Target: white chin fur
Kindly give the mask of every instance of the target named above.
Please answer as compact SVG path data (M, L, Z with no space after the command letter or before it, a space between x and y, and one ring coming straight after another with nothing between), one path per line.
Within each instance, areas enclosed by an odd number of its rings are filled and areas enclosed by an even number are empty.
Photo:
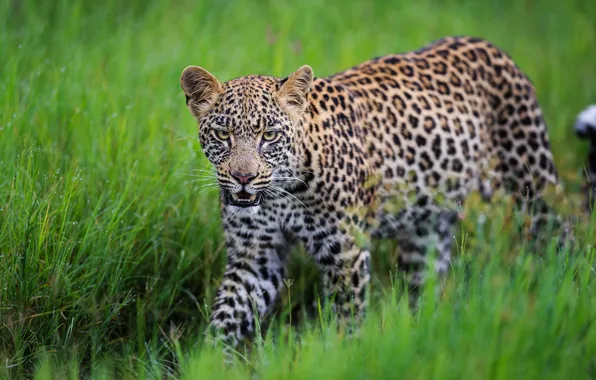
M226 206L230 212L231 213L237 215L254 215L258 214L260 207L259 205L247 207L241 207L229 204Z

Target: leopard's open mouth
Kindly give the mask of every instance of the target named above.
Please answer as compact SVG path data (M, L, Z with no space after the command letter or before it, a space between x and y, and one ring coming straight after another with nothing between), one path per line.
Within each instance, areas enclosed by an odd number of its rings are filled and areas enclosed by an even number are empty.
M242 207L251 207L259 205L261 203L262 197L260 193L251 194L245 191L241 191L237 193L232 193L228 194L227 199L228 203L235 206Z

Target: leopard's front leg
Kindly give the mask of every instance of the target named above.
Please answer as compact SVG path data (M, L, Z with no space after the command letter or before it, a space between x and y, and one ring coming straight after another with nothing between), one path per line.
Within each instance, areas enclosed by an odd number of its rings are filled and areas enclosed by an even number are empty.
M216 331L216 337L225 344L224 349L226 360L230 363L232 350L246 338L250 337L257 331L257 325L270 310L279 292L280 286L283 282L285 267L285 253L281 248L284 244L280 233L271 233L271 228L258 228L259 218L254 218L246 223L240 223L236 221L227 224L224 220L228 260L222 281L214 301L211 317L211 325Z
M325 298L334 300L332 306L335 312L341 317L344 322L357 322L363 317L367 304L367 292L370 279L370 254L368 249L358 245L353 231L347 231L338 227L337 232L320 240L313 238L311 246L312 253L323 274Z

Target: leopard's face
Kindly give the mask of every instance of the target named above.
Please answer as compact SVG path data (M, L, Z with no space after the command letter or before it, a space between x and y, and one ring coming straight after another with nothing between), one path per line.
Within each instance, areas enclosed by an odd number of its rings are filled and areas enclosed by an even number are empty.
M252 77L226 83L220 99L199 121L199 134L201 145L206 156L217 170L217 176L224 199L228 204L239 207L254 207L259 205L263 196L274 191L270 189L273 174L283 169L287 165L295 134L296 127L289 115L280 106L276 100L277 81L271 78Z
M243 77L221 84L210 74L199 68L188 68L184 71L181 79L182 87L186 94L188 107L199 122L199 137L202 148L207 158L216 168L223 201L226 205L237 208L255 210L266 196L275 197L279 189L274 183L276 179L283 180L283 174L292 156L292 147L295 142L296 132L300 117L306 105L306 95L312 81L312 71L308 68L302 68L285 81L270 77L254 76Z

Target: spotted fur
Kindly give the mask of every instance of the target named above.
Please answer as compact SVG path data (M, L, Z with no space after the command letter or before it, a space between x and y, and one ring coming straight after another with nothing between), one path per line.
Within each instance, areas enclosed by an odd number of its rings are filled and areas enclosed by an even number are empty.
M221 191L222 216L229 261L213 306L212 323L232 347L255 331L255 323L269 312L283 282L289 245L301 242L322 270L326 291L340 315L361 315L366 306L366 291L370 276L370 254L367 242L374 237L396 238L400 248L399 266L405 273L413 290L423 284L428 264L441 276L447 273L458 208L471 191L478 191L488 200L496 190L505 190L521 201L535 201L544 187L558 182L545 124L532 83L505 53L483 39L449 36L416 51L376 58L327 78L313 78L311 67L303 66L288 78L251 75L221 83L203 68L188 67L180 78L189 109L199 122L201 148L216 169ZM548 216L548 209L541 205L533 215L536 226ZM436 260L430 261L428 251L436 251Z

